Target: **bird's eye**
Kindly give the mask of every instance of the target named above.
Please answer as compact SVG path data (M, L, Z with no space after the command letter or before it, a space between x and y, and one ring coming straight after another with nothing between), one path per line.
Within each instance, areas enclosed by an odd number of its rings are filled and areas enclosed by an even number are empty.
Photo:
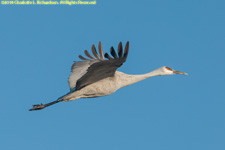
M172 71L172 69L168 67L165 67L166 69Z

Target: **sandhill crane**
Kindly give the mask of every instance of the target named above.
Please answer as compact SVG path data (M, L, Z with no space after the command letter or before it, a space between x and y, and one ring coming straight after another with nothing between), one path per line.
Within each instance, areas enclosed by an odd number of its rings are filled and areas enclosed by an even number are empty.
M118 46L118 56L112 46L110 50L112 57L107 53L103 54L101 42L99 42L98 48L99 54L98 56L96 49L94 45L92 45L92 52L94 57L90 55L90 54L86 49L84 52L88 59L80 55L79 56L80 59L85 60L76 62L72 65L71 72L72 72L69 78L68 83L69 81L70 92L59 98L55 101L45 104L35 105L29 110L31 111L35 110L39 110L59 102L66 101L71 101L76 100L80 98L90 98L104 96L108 95L113 93L119 89L126 86L154 76L167 75L178 74L189 75L186 73L174 70L168 67L164 66L149 73L144 74L140 75L130 75L117 71L116 71L126 60L128 55L129 47L129 42L126 43L124 54L121 41ZM106 56L107 60L103 57Z

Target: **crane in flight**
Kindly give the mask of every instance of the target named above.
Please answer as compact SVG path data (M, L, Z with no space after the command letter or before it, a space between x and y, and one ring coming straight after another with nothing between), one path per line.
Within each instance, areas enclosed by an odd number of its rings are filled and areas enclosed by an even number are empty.
M76 100L80 98L90 98L104 96L111 94L121 88L132 84L140 81L154 76L167 75L180 74L185 75L189 75L186 73L174 70L168 67L164 66L153 71L152 72L140 75L130 75L117 71L116 71L126 60L128 55L129 49L129 42L127 42L125 48L124 53L121 41L118 46L117 54L113 47L111 47L110 52L113 57L112 57L107 53L103 54L101 42L99 42L98 49L99 54L98 54L94 45L92 45L92 51L94 58L87 50L83 51L88 58L86 58L80 55L79 56L80 60L81 59L85 61L79 61L74 63L71 68L71 73L68 80L70 89L70 92L59 98L55 101L45 104L33 105L33 108L29 109L31 111L35 110L39 110L62 101L71 101Z

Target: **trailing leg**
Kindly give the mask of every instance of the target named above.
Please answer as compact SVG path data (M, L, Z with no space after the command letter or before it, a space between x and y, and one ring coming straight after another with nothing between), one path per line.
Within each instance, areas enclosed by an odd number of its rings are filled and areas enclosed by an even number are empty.
M63 101L63 99L58 99L58 100L45 104L43 104L33 105L33 108L29 109L29 111L40 110L46 107L50 106L59 102Z

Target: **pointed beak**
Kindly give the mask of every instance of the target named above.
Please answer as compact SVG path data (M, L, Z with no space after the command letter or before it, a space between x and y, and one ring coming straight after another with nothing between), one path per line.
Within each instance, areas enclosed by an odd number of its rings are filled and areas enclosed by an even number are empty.
M178 71L174 70L174 72L173 70L174 74L177 74L188 75L188 73Z

